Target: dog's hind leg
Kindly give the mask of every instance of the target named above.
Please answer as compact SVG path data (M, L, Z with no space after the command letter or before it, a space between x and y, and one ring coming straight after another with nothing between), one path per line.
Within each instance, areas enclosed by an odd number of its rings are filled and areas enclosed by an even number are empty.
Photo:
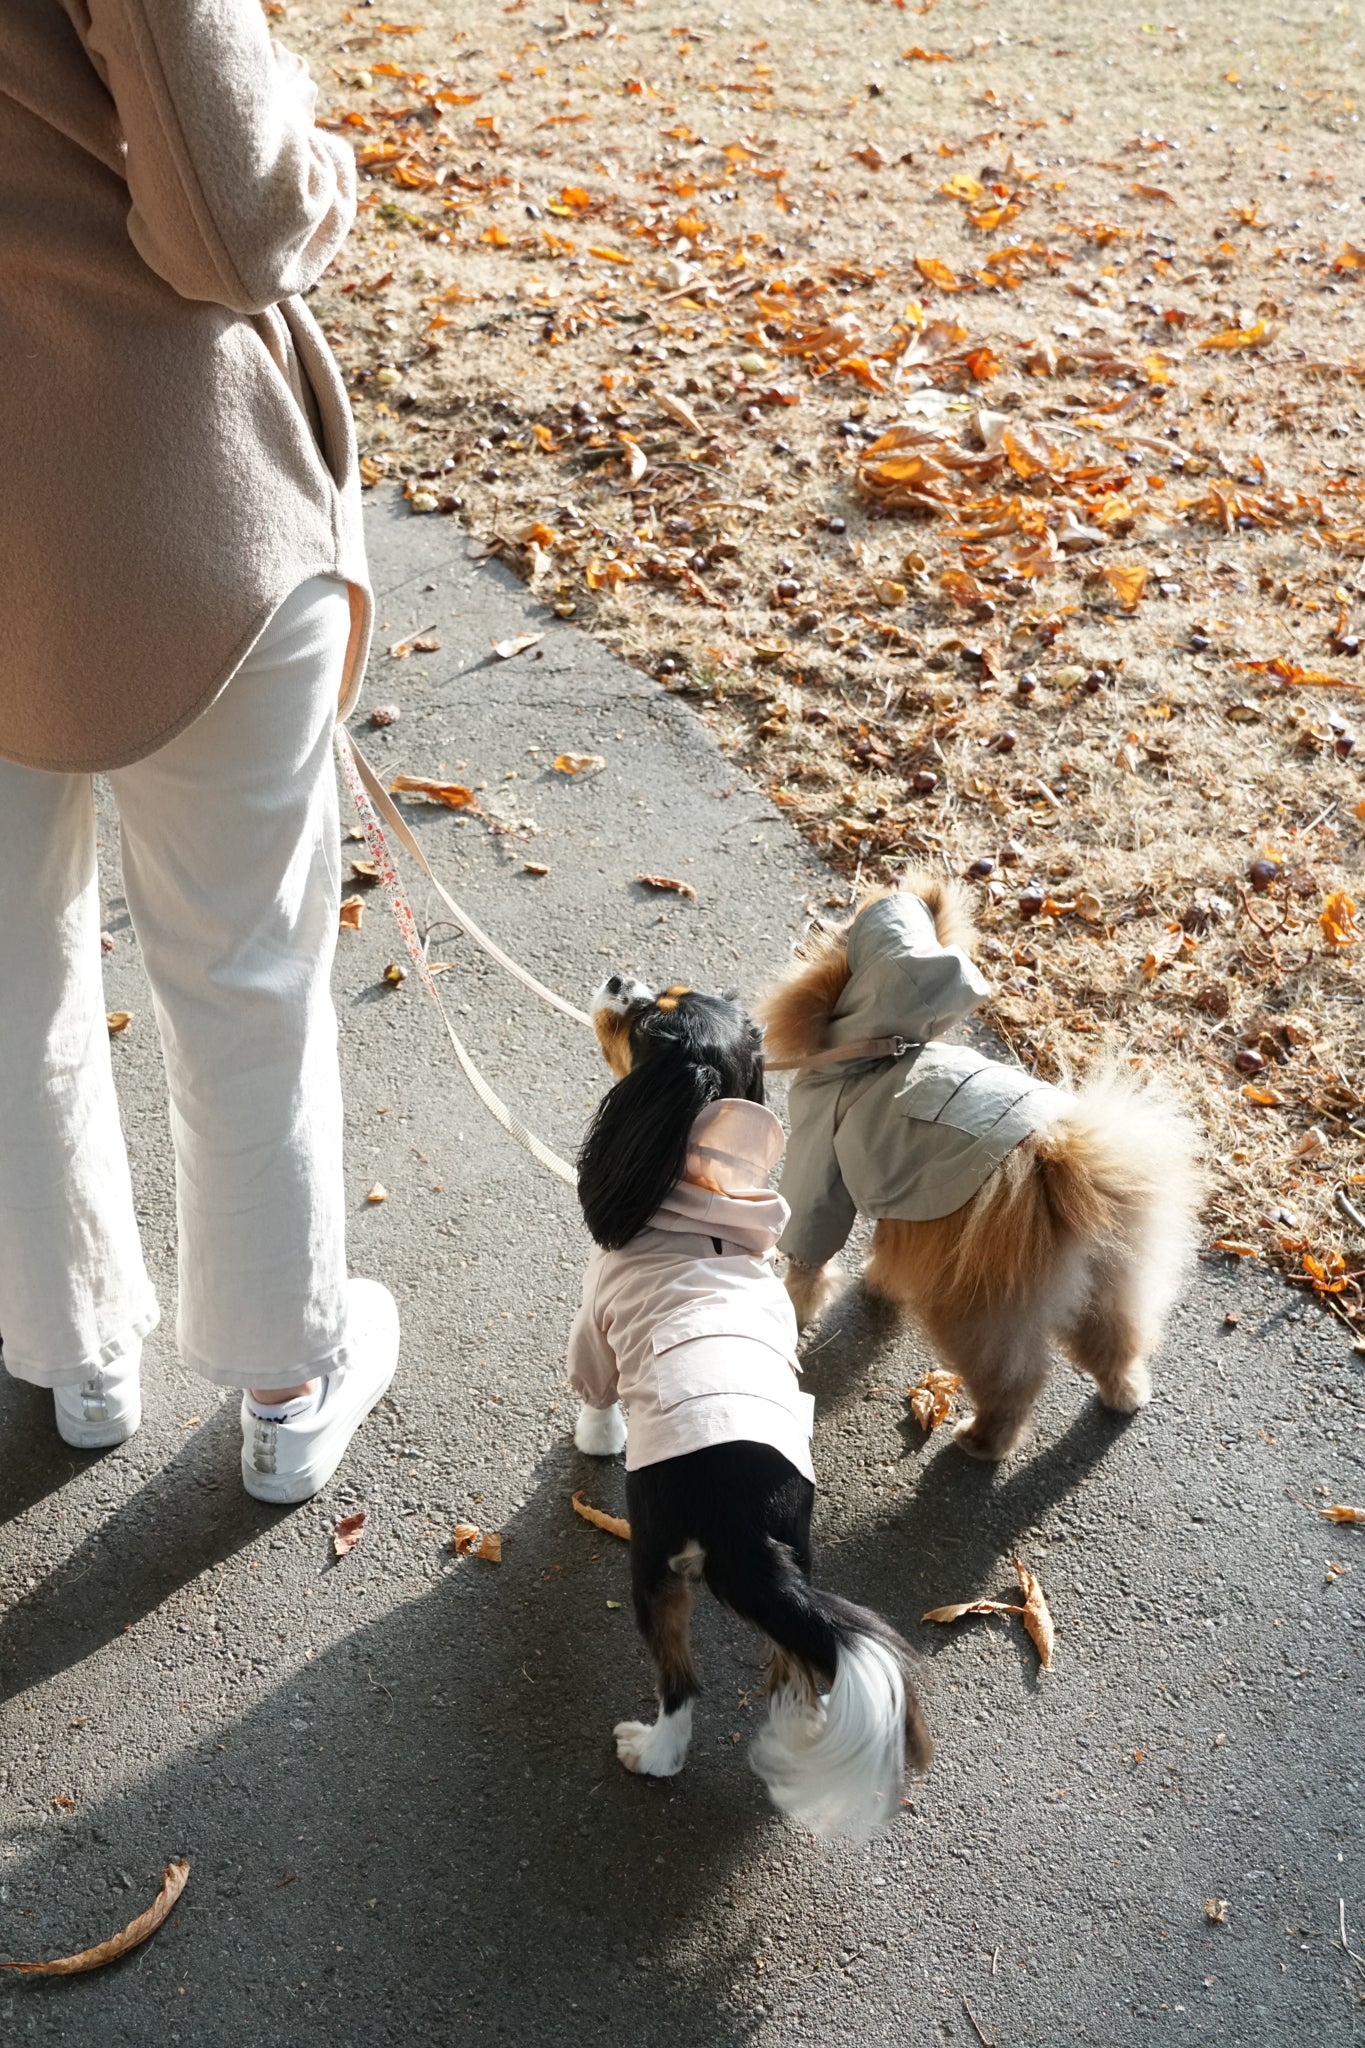
M1027 1434L1034 1408L1051 1369L1046 1333L1018 1306L1004 1305L964 1317L926 1316L927 1332L946 1364L960 1375L973 1402L974 1414L955 1429L955 1441L972 1456L994 1462L1006 1457Z
M1151 1337L1150 1318L1143 1314L1142 1267L1135 1261L1115 1256L1096 1264L1087 1294L1059 1335L1077 1367L1094 1378L1101 1402L1119 1413L1134 1413L1151 1400L1151 1380L1145 1356Z
M700 1689L691 1655L690 1635L693 1577L702 1564L700 1552L688 1551L635 1590L636 1619L654 1661L659 1707L658 1719L651 1725L636 1721L621 1721L614 1730L618 1757L627 1769L642 1775L667 1777L678 1774L685 1762L692 1730L692 1703Z

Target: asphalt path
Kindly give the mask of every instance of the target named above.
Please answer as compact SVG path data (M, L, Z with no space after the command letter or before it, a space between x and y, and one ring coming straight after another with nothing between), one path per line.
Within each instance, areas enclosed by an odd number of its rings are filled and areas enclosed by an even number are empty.
M124 1449L81 1457L55 1437L49 1396L0 1378L0 1955L56 1956L109 1934L147 1904L171 1855L194 1867L171 1923L119 1966L81 1979L0 1981L0 2042L21 2044L422 2043L718 2048L740 2043L921 2044L1353 2043L1365 2037L1365 1947L1362 1841L1365 1537L1315 1514L1324 1501L1365 1502L1365 1366L1341 1326L1264 1276L1204 1263L1174 1315L1149 1410L1123 1424L1059 1369L1026 1452L988 1471L908 1420L904 1392L928 1362L915 1339L852 1292L811 1344L820 1576L891 1615L915 1643L939 1758L887 1836L862 1849L820 1846L772 1814L744 1754L762 1714L759 1643L710 1602L698 1611L705 1694L689 1766L668 1784L632 1780L614 1761L611 1724L646 1704L649 1679L629 1613L625 1548L574 1516L572 1489L621 1512L623 1470L574 1451L562 1353L587 1247L572 1195L517 1152L467 1093L421 989L382 982L400 940L373 890L359 933L343 934L336 978L346 1081L352 1266L394 1288L405 1331L400 1375L330 1488L302 1509L269 1511L240 1492L236 1404L187 1374L173 1352L173 1194L160 1063L107 829L108 1001L135 1014L115 1050L144 1238L166 1318L146 1349L146 1424ZM364 741L381 768L470 782L499 826L414 804L414 830L456 895L544 979L580 1000L611 969L754 992L833 885L766 801L724 762L685 705L551 617L438 517L413 518L390 499L370 514L381 632L363 708L395 702L401 720ZM605 1078L587 1032L542 1008L461 940L437 937L455 1018L489 1077L553 1145L571 1152ZM1015 1553L1041 1576L1059 1631L1050 1675L1010 1617L921 1626L931 1604L1011 1593ZM458 1519L503 1532L501 1565L451 1555ZM329 1528L364 1507L361 1545L334 1563ZM568 778L548 766L560 751L601 754L602 771ZM697 900L645 890L643 872L690 882ZM390 660L385 646L427 632L441 649ZM525 631L544 637L508 662L491 645Z

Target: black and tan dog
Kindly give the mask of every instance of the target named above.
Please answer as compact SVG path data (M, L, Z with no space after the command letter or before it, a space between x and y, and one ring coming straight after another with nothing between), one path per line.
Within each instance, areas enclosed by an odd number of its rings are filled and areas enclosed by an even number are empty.
M689 1644L690 1605L698 1581L765 1633L773 1646L770 1716L752 1757L776 1804L815 1832L861 1838L896 1814L906 1759L927 1766L932 1748L906 1675L908 1647L883 1618L811 1583L810 1525L815 1492L810 1454L811 1402L798 1385L795 1315L774 1269L773 1249L787 1211L766 1182L784 1147L781 1125L765 1106L760 1033L734 1001L675 986L657 994L615 975L595 997L593 1021L616 1082L600 1106L579 1157L579 1193L594 1249L570 1343L570 1380L584 1401L574 1438L581 1449L601 1456L625 1447L635 1616L655 1662L660 1711L655 1723L621 1722L614 1735L624 1765L644 1775L673 1776L685 1761L698 1685Z

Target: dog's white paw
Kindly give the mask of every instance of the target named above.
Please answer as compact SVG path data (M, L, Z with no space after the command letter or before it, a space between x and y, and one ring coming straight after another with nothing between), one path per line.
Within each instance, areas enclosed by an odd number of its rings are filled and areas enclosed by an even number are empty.
M1148 1405L1152 1397L1151 1374L1144 1360L1136 1359L1098 1384L1100 1399L1105 1406L1119 1413L1133 1413Z
M661 1714L654 1725L629 1720L616 1725L614 1733L618 1757L626 1769L641 1775L671 1777L682 1770L691 1736L692 1708L690 1701L674 1714Z
M580 1407L574 1433L574 1443L579 1450L593 1456L612 1456L624 1450L627 1438L625 1419L621 1406L617 1403L606 1409L600 1409L584 1404Z

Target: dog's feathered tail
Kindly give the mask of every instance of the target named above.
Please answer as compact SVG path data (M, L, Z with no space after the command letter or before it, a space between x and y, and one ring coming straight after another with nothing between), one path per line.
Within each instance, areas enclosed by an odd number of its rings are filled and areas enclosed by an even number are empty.
M916 1769L928 1768L934 1749L917 1700L906 1678L909 1648L885 1619L832 1593L810 1585L787 1554L760 1622L782 1652L775 1660L769 1718L750 1755L753 1765L777 1807L814 1834L862 1841L890 1823L898 1811L907 1758Z
M1146 1268L1147 1308L1156 1322L1164 1319L1194 1247L1196 1220L1205 1185L1197 1128L1158 1085L1141 1083L1108 1069L1084 1084L1038 1137L1034 1153L1047 1207L1059 1232L1076 1240L1109 1245Z

